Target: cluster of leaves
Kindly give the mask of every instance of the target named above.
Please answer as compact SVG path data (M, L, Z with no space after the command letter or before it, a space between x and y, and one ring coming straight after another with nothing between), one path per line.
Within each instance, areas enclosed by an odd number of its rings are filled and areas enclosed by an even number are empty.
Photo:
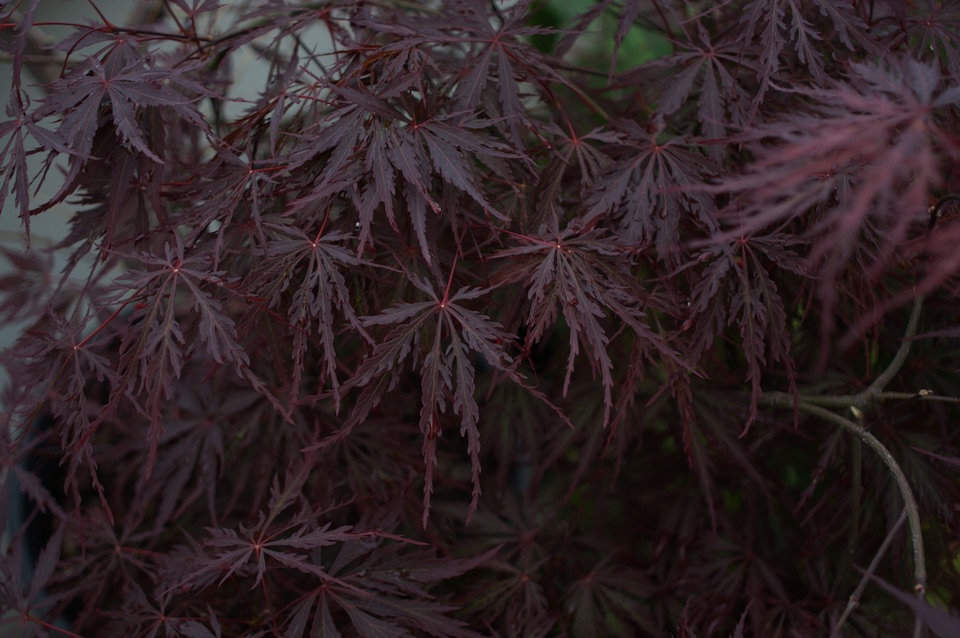
M948 0L597 1L568 24L545 26L536 2L352 0L161 0L122 25L100 18L56 43L42 36L37 0L0 2L0 28L13 82L0 132L0 205L22 220L27 244L2 250L11 267L0 288L0 318L28 326L5 354L0 520L11 538L0 557L2 622L34 636L521 636L901 634L915 619L956 633L947 614L896 592L916 586L940 607L958 606L960 511L957 342L960 225L951 220L960 187L960 11ZM902 468L922 521L925 552L896 523L909 497L890 465ZM30 220L71 210L68 236L44 248ZM236 84L237 67L253 54L269 68L269 79L252 90ZM895 586L869 587L853 615L846 608L876 550L890 547L869 569ZM663 41L665 56L631 60L624 43L638 37ZM861 437L892 451L889 461L861 448ZM611 27L600 56L592 30Z

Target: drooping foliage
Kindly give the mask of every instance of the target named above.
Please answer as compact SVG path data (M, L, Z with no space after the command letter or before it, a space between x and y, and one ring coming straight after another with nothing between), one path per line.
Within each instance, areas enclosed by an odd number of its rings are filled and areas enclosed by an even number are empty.
M0 2L0 44L13 79L0 126L0 203L3 217L19 217L24 236L2 246L0 318L25 328L0 358L8 376L2 396L0 623L31 636L327 637L904 635L925 625L952 636L960 624L947 609L960 607L960 431L955 427L960 401L960 222L960 13L951 1L599 0L571 13L567 3L397 0L166 0L137 4L129 19L110 21L91 0L94 21L63 27L35 0ZM39 220L66 214L71 224L64 238L46 238Z

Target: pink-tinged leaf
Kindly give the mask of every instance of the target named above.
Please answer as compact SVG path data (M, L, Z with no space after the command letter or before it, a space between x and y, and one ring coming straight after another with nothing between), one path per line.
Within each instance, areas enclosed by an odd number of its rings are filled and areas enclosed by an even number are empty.
M942 92L932 101L931 106L938 108L949 106L960 103L960 86L955 86Z
M760 127L748 135L757 158L745 175L731 177L709 191L737 193L735 198L723 214L731 229L720 239L724 240L794 221L804 224L816 238L810 260L819 263L819 294L826 307L833 307L836 279L853 256L851 249L863 234L881 237L881 249L859 257L872 277L890 268L894 251L905 244L913 227L926 222L928 194L941 182L942 152L934 110L920 98L930 92L936 69L899 60L885 65L855 65L850 83L834 83L829 89L803 91L818 104L807 112L790 115L774 125Z

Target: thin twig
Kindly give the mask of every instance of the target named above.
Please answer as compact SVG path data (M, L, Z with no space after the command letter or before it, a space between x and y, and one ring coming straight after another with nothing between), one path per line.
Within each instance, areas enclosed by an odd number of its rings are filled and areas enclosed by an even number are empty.
M922 401L951 403L960 404L960 398L951 396L937 395L926 389L922 389L915 393L905 392L881 392L874 397L877 403L897 400L902 401L915 399ZM854 395L828 395L818 396L801 394L800 398L808 403L825 407L845 408L857 405L864 400L862 394Z
M904 395L904 393L884 393L885 388L899 372L906 361L912 342L917 330L924 300L923 295L916 295L903 338L893 359L887 367L881 372L867 388L858 394L846 395L831 395L809 396L801 394L800 399L810 404L827 407L844 408L852 407L862 411L871 407L881 400L888 400L896 398L928 398L934 396L922 390L915 395ZM960 402L960 400L941 398L941 400Z
M857 542L861 525L862 493L862 441L858 438L854 438L851 451L852 478L851 491L852 508L851 527L851 532L848 542L849 555L852 559ZM862 413L857 411L857 425L863 427Z
M884 371L878 376L862 394L868 396L872 401L889 384L902 367L906 360L918 325L923 303L923 295L916 295L903 339L894 358Z
M877 568L881 559L888 549L896 534L907 518L907 511L904 510L884 539L866 570L861 580L849 598L846 608L840 618L835 625L831 633L831 638L838 638L840 630L854 609L859 605L862 594L870 578Z

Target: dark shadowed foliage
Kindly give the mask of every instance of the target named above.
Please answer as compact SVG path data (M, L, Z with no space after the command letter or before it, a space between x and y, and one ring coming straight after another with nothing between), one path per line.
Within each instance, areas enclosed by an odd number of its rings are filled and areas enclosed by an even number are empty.
M960 8L947 0L625 0L584 3L578 15L561 3L393 0L145 1L129 23L79 23L58 43L37 16L38 0L0 2L0 47L14 78L0 131L0 198L5 216L20 216L26 240L1 249L0 319L27 327L1 358L9 378L2 397L0 634L23 636L243 637L854 636L959 635L960 578ZM30 221L68 211L68 236L49 243ZM269 69L258 86L236 84L254 58Z

